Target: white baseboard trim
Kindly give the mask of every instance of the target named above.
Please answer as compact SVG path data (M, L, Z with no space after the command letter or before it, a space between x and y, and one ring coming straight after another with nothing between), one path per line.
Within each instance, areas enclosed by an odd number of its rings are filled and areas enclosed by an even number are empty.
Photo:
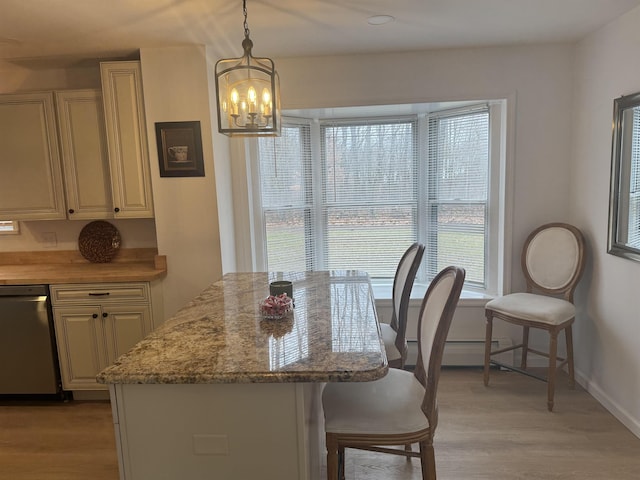
M108 390L90 390L82 391L75 390L73 393L73 400L87 401L100 400L98 401L109 400L110 398Z
M442 364L444 366L484 366L484 340L449 340L446 342ZM409 366L415 366L417 359L417 341L408 340L408 355L406 363ZM511 339L507 338L493 339L493 349L506 348L512 345ZM509 364L513 363L513 351L509 352L505 352L495 357L497 359L505 363Z
M621 407L604 392L597 383L592 381L581 372L576 369L575 374L577 382L605 408L617 419L637 437L640 438L640 420L634 418L626 410Z

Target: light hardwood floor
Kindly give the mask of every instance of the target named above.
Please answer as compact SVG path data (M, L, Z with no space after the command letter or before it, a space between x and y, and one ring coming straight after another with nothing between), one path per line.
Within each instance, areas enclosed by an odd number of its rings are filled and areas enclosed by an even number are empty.
M546 384L512 372L492 371L490 387L484 388L481 369L445 369L441 377L439 396L440 420L435 439L438 480L531 480L535 479L640 480L640 440L632 434L580 387L570 391L563 378L559 382L554 413L546 411ZM105 402L72 402L67 404L25 405L0 405L0 480L118 480L118 472L109 404ZM347 480L417 480L421 479L418 459L407 461L401 457L347 449Z
M111 408L108 402L68 402L70 403L22 404L12 403L0 406L0 480L118 480L118 471L113 424L111 418Z

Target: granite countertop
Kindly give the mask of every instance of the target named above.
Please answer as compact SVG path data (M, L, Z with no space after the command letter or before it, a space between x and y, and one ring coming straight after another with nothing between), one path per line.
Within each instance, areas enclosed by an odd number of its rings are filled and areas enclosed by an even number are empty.
M166 256L157 255L157 249L126 249L121 251L113 262L107 263L91 263L82 257L78 251L22 252L1 252L0 257L0 285L23 285L69 283L129 282L138 281L150 281L164 277L167 273Z
M381 338L369 279L366 273L354 271L333 271L329 272L273 273L230 273L210 286L131 350L119 358L115 364L102 371L97 378L100 383L122 384L261 383L351 381L370 381L384 376L389 368ZM293 281L295 306L291 315L280 320L265 320L259 313L258 303L267 296L270 281L285 279Z

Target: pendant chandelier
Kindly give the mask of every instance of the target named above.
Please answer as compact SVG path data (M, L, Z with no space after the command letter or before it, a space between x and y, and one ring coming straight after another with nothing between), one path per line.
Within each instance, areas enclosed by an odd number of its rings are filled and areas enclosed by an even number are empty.
M216 94L219 132L229 136L280 136L280 103L279 80L273 61L269 58L257 58L252 56L253 43L249 37L249 30L247 20L246 0L243 0L244 30L245 37L242 43L244 54L242 58L222 59L216 63L215 70Z

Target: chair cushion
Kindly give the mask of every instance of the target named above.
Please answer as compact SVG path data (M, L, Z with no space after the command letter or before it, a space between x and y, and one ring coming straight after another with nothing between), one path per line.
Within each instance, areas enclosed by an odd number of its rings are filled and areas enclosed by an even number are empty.
M388 361L396 360L401 358L401 354L395 345L396 336L396 332L392 329L390 325L385 323L380 323L381 333L385 348Z
M407 433L420 431L429 427L428 421L421 408L425 390L411 372L397 369L389 369L388 374L379 380L367 382L328 383L324 389L322 399L325 418L325 432L340 433L379 434Z
M485 308L499 313L531 321L535 321L551 325L557 325L569 320L575 316L575 306L571 303L565 300L547 296L527 293L515 293L493 299L487 303Z

